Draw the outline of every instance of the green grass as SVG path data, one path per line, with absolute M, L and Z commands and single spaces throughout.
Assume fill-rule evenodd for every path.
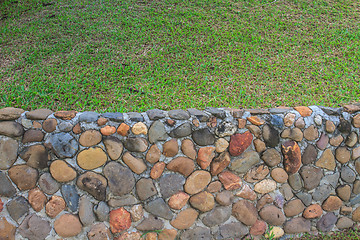
M 96 1 L 84 0 L 73 1 L 65 0 L 53 1 L 53 5 L 46 5 L 51 0 L 0 0 L 0 107 L 10 106 L 21 107 L 28 110 L 43 107 L 59 110 L 66 109 L 108 111 L 142 111 L 152 108 L 170 109 L 194 107 L 202 109 L 207 106 L 222 107 L 272 107 L 282 105 L 324 105 L 331 107 L 360 100 L 360 1 L 356 0 L 259 0 L 203 0 L 191 1 L 169 0 L 123 0 L 119 1 L 101 0 Z
M 301 237 L 295 239 L 302 240 L 356 240 L 360 239 L 360 234 L 359 230 L 355 230 L 349 229 L 348 230 L 344 230 L 336 232 L 324 233 L 320 233 L 317 235 L 305 234 Z

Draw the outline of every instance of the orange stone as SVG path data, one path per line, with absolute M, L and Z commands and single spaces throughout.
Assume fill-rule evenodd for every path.
M 198 153 L 197 162 L 199 166 L 203 169 L 206 169 L 210 164 L 212 160 L 215 156 L 215 147 L 203 147 L 199 149 Z
M 153 179 L 158 179 L 162 174 L 165 168 L 166 164 L 163 162 L 159 162 L 155 164 L 152 168 L 150 172 L 150 177 Z
M 238 121 L 238 128 L 240 128 L 240 129 L 245 127 L 246 123 L 246 119 L 237 119 Z
M 5 217 L 1 217 L 0 220 L 0 239 L 3 240 L 15 240 L 15 237 L 16 227 L 7 221 Z
M 56 233 L 60 236 L 65 238 L 70 237 L 76 236 L 77 235 L 81 232 L 82 228 L 82 226 L 79 219 L 76 215 L 68 214 L 64 214 L 59 217 L 59 218 L 55 220 L 54 225 L 54 229 Z
M 174 220 L 173 220 L 169 223 L 174 227 L 180 230 L 185 229 L 186 229 L 192 226 L 196 220 L 199 214 L 196 210 L 191 208 L 187 208 L 179 213 Z
M 256 200 L 257 196 L 256 194 L 248 185 L 244 185 L 242 189 L 237 193 L 235 195 L 242 198 L 250 200 Z
M 76 116 L 77 112 L 78 111 L 72 110 L 70 111 L 59 111 L 54 113 L 54 115 L 57 119 L 58 118 L 65 120 L 70 120 L 74 118 Z
M 298 111 L 301 116 L 304 117 L 310 116 L 312 114 L 312 110 L 309 108 L 305 106 L 298 106 L 293 108 L 297 111 Z
M 239 133 L 231 136 L 230 141 L 229 147 L 229 151 L 232 156 L 238 156 L 242 154 L 251 144 L 253 138 L 252 134 L 248 131 L 245 131 L 247 132 L 241 134 Z
M 80 134 L 82 132 L 81 128 L 80 123 L 77 123 L 73 128 L 72 130 L 74 134 Z
M 28 200 L 33 209 L 37 212 L 41 211 L 44 207 L 47 200 L 47 198 L 45 194 L 38 188 L 33 188 L 35 189 L 30 190 L 28 194 Z
M 111 211 L 110 210 L 109 220 L 110 228 L 113 234 L 114 233 L 118 233 L 131 227 L 131 216 L 129 212 L 125 210 L 126 209 L 122 207 Z
M 47 202 L 45 207 L 46 213 L 50 218 L 55 218 L 59 213 L 65 209 L 65 202 L 63 198 L 59 196 L 53 195 L 55 196 L 52 196 L 48 202 Z
M 339 197 L 335 196 L 329 196 L 324 202 L 322 206 L 323 210 L 327 211 L 329 212 L 339 210 L 343 203 L 342 201 Z
M 230 156 L 228 152 L 224 152 L 220 154 L 219 157 L 212 160 L 210 170 L 211 168 L 211 174 L 214 176 L 218 174 L 226 168 L 230 163 Z
M 105 125 L 108 121 L 108 119 L 101 117 L 100 117 L 97 121 L 98 126 L 101 126 Z
M 121 135 L 122 136 L 127 136 L 129 132 L 130 128 L 131 127 L 124 123 L 121 123 L 117 130 L 117 133 Z
M 168 163 L 167 168 L 168 169 L 171 171 L 178 172 L 186 177 L 190 175 L 194 170 L 195 165 L 193 160 L 185 157 L 177 157 Z
M 116 128 L 113 126 L 106 126 L 102 128 L 101 127 L 100 131 L 102 135 L 107 136 L 114 134 L 116 132 Z
M 184 192 L 179 192 L 173 195 L 169 198 L 168 204 L 172 209 L 179 210 L 185 206 L 188 201 L 190 197 L 189 195 Z
M 250 116 L 252 117 L 248 117 L 247 120 L 249 121 L 253 124 L 259 126 L 264 124 L 265 122 L 265 120 L 258 118 L 260 117 L 254 116 Z
M 161 240 L 175 240 L 175 239 L 177 235 L 177 230 L 173 229 L 163 229 L 159 234 L 158 239 Z
M 0 200 L 0 213 L 3 209 L 3 205 L 4 205 L 1 199 Z
M 236 175 L 229 171 L 226 171 L 222 172 L 218 175 L 219 179 L 224 186 L 225 189 L 228 190 L 233 190 L 238 189 L 242 186 L 242 182 L 239 176 Z
M 312 204 L 305 209 L 303 213 L 303 217 L 307 219 L 319 218 L 322 215 L 323 211 L 320 205 L 318 204 Z
M 293 174 L 297 172 L 300 169 L 301 165 L 301 151 L 299 145 L 294 141 L 288 141 L 282 144 L 282 152 L 284 156 L 284 168 L 288 174 Z

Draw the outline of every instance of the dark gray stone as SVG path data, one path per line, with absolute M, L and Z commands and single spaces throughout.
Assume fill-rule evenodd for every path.
M 51 195 L 58 191 L 60 187 L 60 182 L 59 184 L 56 180 L 52 178 L 51 174 L 47 172 L 47 173 L 42 174 L 39 179 L 38 182 L 40 189 L 45 193 Z
M 202 221 L 206 226 L 211 227 L 221 224 L 225 222 L 230 218 L 232 209 L 230 208 L 232 207 L 225 207 L 221 206 L 215 208 L 209 212 L 205 214 L 204 219 L 203 217 Z
M 337 171 L 336 173 L 324 176 L 320 183 L 326 184 L 330 184 L 333 188 L 337 188 L 335 187 L 337 186 L 340 175 L 339 171 L 338 173 Z
M 66 204 L 70 211 L 75 212 L 77 211 L 79 204 L 79 196 L 77 191 L 74 185 L 70 185 L 66 184 L 61 186 L 61 193 L 66 203 Z
M 204 129 L 197 130 L 193 132 L 192 137 L 196 144 L 200 145 L 201 146 L 211 145 L 214 144 L 215 140 L 215 139 L 214 135 L 210 132 L 208 128 L 202 128 Z
M 165 112 L 161 110 L 157 109 L 153 109 L 146 111 L 146 112 L 150 120 L 157 120 L 161 119 L 165 117 Z
M 105 221 L 109 221 L 109 215 L 110 209 L 106 202 L 102 201 L 101 201 L 94 207 L 94 211 L 98 220 L 101 222 Z
M 262 133 L 264 141 L 267 147 L 274 147 L 278 146 L 278 145 L 280 141 L 279 133 L 276 129 L 269 125 L 265 125 L 263 128 Z
M 168 138 L 168 134 L 166 132 L 164 124 L 160 121 L 158 120 L 153 123 L 149 129 L 148 135 L 150 144 L 151 143 L 154 143 L 158 141 L 163 141 L 167 139 Z
M 19 219 L 23 216 L 28 213 L 30 206 L 28 202 L 24 197 L 20 196 L 9 201 L 6 206 L 9 214 L 14 221 L 18 222 Z
M 183 190 L 183 186 L 185 182 L 185 178 L 181 175 L 177 174 L 170 173 L 172 174 L 166 174 L 161 177 L 159 183 L 160 191 L 162 195 L 163 198 L 165 199 L 169 197 L 178 192 Z
M 270 121 L 271 125 L 280 129 L 282 129 L 284 125 L 283 118 L 277 115 L 271 115 L 271 119 Z
M 156 199 L 151 201 L 147 204 L 145 206 L 145 210 L 152 214 L 156 216 L 161 217 L 168 220 L 171 220 L 173 216 L 173 214 L 169 207 L 166 203 L 162 198 L 158 198 Z
M 224 119 L 226 116 L 226 112 L 224 110 L 212 107 L 208 107 L 204 110 L 210 113 L 214 116 L 218 118 Z
M 190 108 L 186 110 L 190 113 L 190 115 L 194 116 L 201 122 L 205 122 L 209 120 L 209 115 L 204 112 L 194 108 Z
M 330 195 L 332 188 L 330 185 L 326 184 L 322 185 L 321 185 L 315 189 L 315 190 L 312 194 L 313 199 L 314 201 L 318 201 L 322 203 L 326 198 Z
M 136 192 L 140 200 L 145 200 L 157 194 L 157 191 L 152 179 L 148 178 L 141 178 L 136 184 Z
M 233 223 L 224 224 L 220 226 L 218 231 L 216 235 L 216 239 L 218 240 L 229 239 L 241 239 L 246 235 L 250 232 L 249 231 L 247 227 L 241 223 L 239 222 L 231 222 Z
M 328 232 L 332 230 L 332 229 L 335 225 L 337 221 L 337 218 L 333 212 L 328 212 L 320 218 L 316 225 L 318 230 L 322 232 Z
M 126 114 L 128 115 L 128 116 L 131 121 L 139 122 L 143 122 L 144 120 L 143 115 L 142 117 L 141 113 L 135 112 L 130 112 Z
M 0 169 L 5 169 L 3 170 L 10 168 L 16 160 L 17 159 L 18 147 L 19 145 L 17 141 L 11 138 L 6 137 L 2 139 L 0 139 Z
M 88 122 L 86 123 L 96 122 L 98 119 L 100 115 L 101 114 L 99 114 L 95 112 L 83 112 L 79 117 L 79 121 L 82 122 Z
M 104 167 L 103 172 L 108 181 L 108 183 L 109 189 L 112 194 L 116 196 L 122 196 L 131 192 L 135 185 L 135 179 L 132 172 L 129 168 L 125 167 L 120 164 L 116 162 L 110 162 Z
M 329 107 L 319 106 L 319 108 L 327 114 L 330 115 L 340 115 L 342 111 L 342 108 L 333 108 Z
M 131 206 L 136 204 L 139 203 L 139 200 L 132 195 L 130 194 L 127 195 L 119 197 L 111 198 L 108 202 L 108 204 L 109 206 L 114 208 L 126 206 Z
M 219 137 L 231 136 L 232 135 L 236 133 L 237 127 L 233 124 L 230 122 L 224 121 L 222 122 L 221 122 L 215 130 L 215 134 Z
M 172 110 L 168 112 L 169 117 L 173 119 L 180 120 L 186 120 L 190 118 L 190 114 L 187 111 L 183 110 Z
M 55 154 L 60 158 L 70 158 L 74 156 L 78 151 L 79 147 L 79 144 L 74 137 L 71 134 L 62 132 L 60 133 L 51 134 L 50 138 L 47 141 L 51 146 Z
M 284 114 L 290 111 L 292 109 L 286 108 L 270 108 L 268 111 L 272 114 Z
M 187 136 L 191 134 L 192 133 L 191 124 L 187 122 L 185 123 L 184 123 L 178 127 L 171 131 L 170 136 L 173 137 L 179 138 Z
M 317 157 L 317 152 L 316 147 L 310 144 L 305 148 L 305 149 L 302 155 L 302 162 L 305 166 L 306 165 L 314 163 Z
M 116 112 L 116 113 L 107 112 L 107 113 L 102 114 L 102 117 L 107 118 L 112 121 L 117 122 L 123 122 L 124 120 L 124 118 L 123 113 Z
M 341 169 L 341 179 L 348 183 L 352 183 L 354 182 L 356 178 L 356 174 L 355 173 L 352 169 L 347 166 L 343 166 Z
M 338 126 L 337 127 L 337 128 L 341 133 L 345 134 L 349 134 L 351 131 L 351 123 L 348 121 L 342 118 L 340 118 L 340 122 Z
M 11 182 L 8 177 L 4 173 L 0 171 L 0 196 L 3 197 L 11 197 L 16 193 L 16 189 L 11 183 Z
M 163 228 L 164 227 L 164 223 L 162 220 L 155 216 L 151 215 L 148 215 L 150 216 L 146 218 L 138 225 L 135 227 L 140 231 L 150 231 L 159 230 Z
M 3 121 L 1 122 L 0 123 L 0 135 L 4 135 L 10 137 L 18 137 L 23 135 L 24 131 L 23 127 L 19 123 L 11 121 Z
M 35 214 L 31 214 L 27 216 L 26 216 L 22 223 L 20 225 L 18 229 L 19 232 L 21 236 L 28 239 L 29 240 L 44 240 L 49 234 L 52 228 L 51 227 L 49 221 L 46 220 L 40 217 Z
M 148 143 L 146 139 L 145 138 L 137 137 L 128 137 L 124 143 L 124 147 L 128 150 L 132 152 L 145 152 L 148 147 Z
M 300 192 L 295 195 L 302 201 L 305 206 L 309 206 L 312 202 L 312 198 L 311 194 L 304 192 Z
M 200 228 L 199 226 L 192 229 L 187 230 L 182 233 L 180 237 L 180 240 L 211 240 L 212 238 L 212 236 L 209 228 L 201 227 Z

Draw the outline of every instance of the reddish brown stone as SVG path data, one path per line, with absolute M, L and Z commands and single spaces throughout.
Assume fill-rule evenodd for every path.
M 297 111 L 298 111 L 301 116 L 304 117 L 310 116 L 312 114 L 312 110 L 309 108 L 305 106 L 298 106 L 293 108 Z
M 192 122 L 195 127 L 199 127 L 200 123 L 198 119 L 193 119 Z
M 79 219 L 76 215 L 68 214 L 64 214 L 54 221 L 54 229 L 56 233 L 60 236 L 65 238 L 70 237 L 76 236 L 77 235 L 81 232 L 82 228 L 82 226 Z
M 236 175 L 229 171 L 226 171 L 222 172 L 218 175 L 219 179 L 224 186 L 225 189 L 228 190 L 233 190 L 238 189 L 242 186 L 242 182 L 239 176 Z
M 239 200 L 239 201 L 234 204 L 233 203 L 232 211 L 232 215 L 236 217 L 235 218 L 244 224 L 248 226 L 252 226 L 256 221 L 258 217 L 258 213 L 257 210 L 254 205 L 250 201 L 244 200 Z
M 33 124 L 33 128 L 38 129 L 42 128 L 42 127 L 41 123 L 40 123 L 36 121 L 34 121 Z
M 81 123 L 77 123 L 73 128 L 72 130 L 74 134 L 80 134 L 82 131 L 80 124 Z
M 185 192 L 186 192 L 189 194 L 194 194 L 198 193 L 204 189 L 210 182 L 211 180 L 211 176 L 209 172 L 202 170 L 196 170 L 198 171 L 194 171 L 186 180 L 184 187 Z
M 124 123 L 121 123 L 117 130 L 117 133 L 122 136 L 127 136 L 129 132 L 130 128 L 131 127 Z
M 206 169 L 210 164 L 212 160 L 215 156 L 215 147 L 203 147 L 199 149 L 197 158 L 197 162 L 199 166 L 203 169 Z
M 189 139 L 184 139 L 182 142 L 181 146 L 181 150 L 185 155 L 191 159 L 195 160 L 197 155 L 193 141 Z
M 63 198 L 59 196 L 54 196 L 56 195 L 52 196 L 48 202 L 47 202 L 45 207 L 46 213 L 50 218 L 55 218 L 61 211 L 65 209 L 65 202 Z
M 248 171 L 244 177 L 244 180 L 250 183 L 254 183 L 264 179 L 269 173 L 269 169 L 268 167 L 264 165 L 259 165 L 261 166 L 255 167 L 253 168 Z
M 101 126 L 105 125 L 108 121 L 108 119 L 101 117 L 100 117 L 97 121 L 98 126 Z
M 185 229 L 186 229 L 192 226 L 196 220 L 199 214 L 196 210 L 191 208 L 187 208 L 179 213 L 174 220 L 173 220 L 169 223 L 174 227 L 180 230 Z
M 211 117 L 210 117 L 207 123 L 207 126 L 211 128 L 213 128 L 217 126 L 217 118 L 213 116 Z
M 152 168 L 150 172 L 150 177 L 153 179 L 158 179 L 162 174 L 165 168 L 166 164 L 163 162 L 159 162 L 155 164 Z
M 356 104 L 350 104 L 342 106 L 344 107 L 344 111 L 351 113 L 356 113 L 354 112 L 360 111 L 360 105 Z
M 238 121 L 238 128 L 242 129 L 243 128 L 245 127 L 246 123 L 246 119 L 237 119 Z
M 146 159 L 149 163 L 153 164 L 159 161 L 161 154 L 161 152 L 157 146 L 157 144 L 156 146 L 155 144 L 151 146 L 148 151 L 146 155 Z
M 63 120 L 70 120 L 74 118 L 76 116 L 77 112 L 78 111 L 72 110 L 70 111 L 59 111 L 54 113 L 54 116 L 57 118 L 59 118 Z
M 176 239 L 177 231 L 178 230 L 172 229 L 163 229 L 159 234 L 158 238 L 160 239 L 158 240 L 174 240 Z
M 282 144 L 282 151 L 284 158 L 284 167 L 287 173 L 292 174 L 296 173 L 300 168 L 301 166 L 301 151 L 299 145 L 294 141 L 288 141 Z
M 179 147 L 178 144 L 177 139 L 171 139 L 163 144 L 163 155 L 167 157 L 174 157 L 178 152 Z
M 44 137 L 44 133 L 42 131 L 38 130 L 36 130 L 30 129 L 25 132 L 22 139 L 22 143 L 35 142 L 40 142 L 42 141 Z
M 231 136 L 230 141 L 229 147 L 229 151 L 232 156 L 238 156 L 242 154 L 251 144 L 253 138 L 252 134 L 248 131 L 245 131 L 247 132 L 241 134 L 239 133 Z
M 247 120 L 249 121 L 253 124 L 259 126 L 264 124 L 265 122 L 265 120 L 258 118 L 260 117 L 254 116 L 250 116 L 252 117 L 248 117 Z
M 236 196 L 246 199 L 251 200 L 256 200 L 257 195 L 256 194 L 248 185 L 244 185 L 242 189 L 238 192 L 237 191 Z
M 42 126 L 45 131 L 49 133 L 54 131 L 56 128 L 57 124 L 57 120 L 55 119 L 54 119 L 50 118 L 52 119 L 47 119 L 43 122 Z
M 15 237 L 16 227 L 8 222 L 5 217 L 1 217 L 0 220 L 0 239 L 3 240 L 15 240 Z
M 38 188 L 33 188 L 35 189 L 30 190 L 28 194 L 28 200 L 33 209 L 37 212 L 41 211 L 44 207 L 47 200 L 47 198 L 45 194 Z
M 123 233 L 119 236 L 113 239 L 116 240 L 141 240 L 142 238 L 141 239 L 142 234 L 139 232 L 135 232 L 127 233 L 129 232 L 125 232 Z
M 171 119 L 166 119 L 166 124 L 170 126 L 171 126 L 175 125 L 176 121 Z
M 267 228 L 267 226 L 266 222 L 260 220 L 256 220 L 255 224 L 251 226 L 250 230 L 250 234 L 254 236 L 256 236 L 263 235 L 265 232 Z
M 12 167 L 8 170 L 8 174 L 11 179 L 17 186 L 20 190 L 29 190 L 35 187 L 37 182 L 38 176 L 38 171 L 35 169 L 23 164 L 19 165 L 16 165 Z
M 188 176 L 194 171 L 194 167 L 195 167 L 194 161 L 188 158 L 184 157 L 178 157 L 169 162 L 166 169 L 169 169 L 171 171 L 178 172 L 181 174 L 182 174 L 187 177 Z
M 129 212 L 125 210 L 126 209 L 122 207 L 111 211 L 110 210 L 109 220 L 110 228 L 112 232 L 113 233 L 117 233 L 127 229 L 130 228 L 131 224 L 131 216 Z
M 113 126 L 106 126 L 100 129 L 101 134 L 105 136 L 109 136 L 115 133 L 116 132 L 116 128 Z
M 190 197 L 189 195 L 184 192 L 179 192 L 171 196 L 168 202 L 168 204 L 172 209 L 179 210 L 185 206 L 188 201 Z
M 220 154 L 219 157 L 214 159 L 211 163 L 210 170 L 211 168 L 211 174 L 214 176 L 218 174 L 226 168 L 230 163 L 230 156 L 228 152 L 224 152 Z
M 329 196 L 324 202 L 322 206 L 322 209 L 329 212 L 339 210 L 343 203 L 342 201 L 339 197 L 335 196 Z
M 322 215 L 323 211 L 320 205 L 318 204 L 312 204 L 305 209 L 303 213 L 303 217 L 307 219 L 319 218 Z

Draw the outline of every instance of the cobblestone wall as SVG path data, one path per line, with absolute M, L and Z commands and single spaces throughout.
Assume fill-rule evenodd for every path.
M 258 109 L 226 109 L 206 108 L 203 112 L 195 109 L 164 111 L 155 109 L 142 113 L 105 113 L 66 111 L 54 112 L 43 108 L 28 112 L 15 108 L 0 108 L 0 239 L 162 239 L 240 239 L 244 237 L 265 238 L 270 231 L 277 237 L 286 237 L 307 232 L 325 232 L 355 227 L 360 220 L 360 143 L 359 139 L 360 117 L 360 105 L 349 105 L 336 109 L 316 106 L 288 108 Z

